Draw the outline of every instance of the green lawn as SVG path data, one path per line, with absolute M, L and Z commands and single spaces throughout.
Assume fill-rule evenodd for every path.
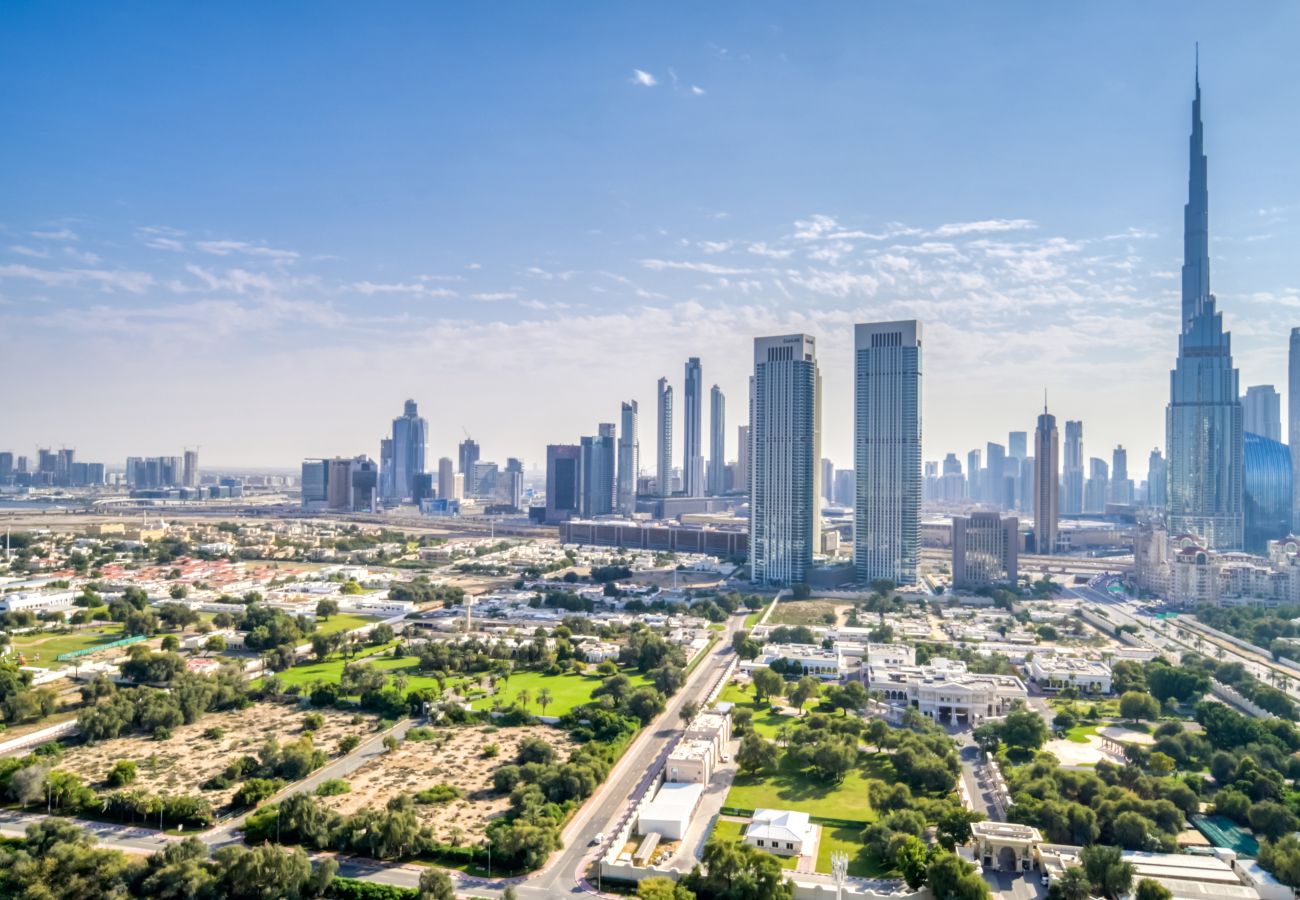
M 849 827 L 820 826 L 821 832 L 815 871 L 825 874 L 831 874 L 831 853 L 838 851 L 846 852 L 849 858 L 848 875 L 873 878 L 890 876 L 895 874 L 872 857 L 860 840 L 860 829 Z M 719 819 L 715 824 L 711 837 L 738 842 L 742 840 L 745 823 Z M 792 870 L 797 866 L 798 857 L 777 856 L 783 868 Z
M 760 705 L 755 704 L 752 688 L 747 685 L 745 690 L 735 682 L 729 682 L 717 700 L 721 702 L 730 702 L 741 708 L 753 710 L 752 726 L 755 732 L 770 740 L 774 740 L 783 726 L 793 725 L 796 720 L 792 717 L 771 712 L 770 707 L 766 702 Z
M 845 601 L 815 600 L 797 600 L 783 599 L 766 622 L 770 625 L 803 625 L 811 627 L 828 625 L 823 616 L 829 613 L 836 614 L 845 609 L 851 607 L 852 603 Z
M 1097 733 L 1097 725 L 1085 725 L 1081 724 L 1073 727 L 1066 731 L 1064 735 L 1067 740 L 1079 743 L 1089 743 L 1089 738 Z
M 822 826 L 816 868 L 818 873 L 831 874 L 831 854 L 836 851 L 841 851 L 849 855 L 848 874 L 852 876 L 871 878 L 888 877 L 897 875 L 892 869 L 881 864 L 860 841 L 860 828 Z
M 532 698 L 528 708 L 539 715 L 543 711 L 536 701 L 539 691 L 544 688 L 550 691 L 552 701 L 544 712 L 549 716 L 563 715 L 577 706 L 590 701 L 592 692 L 602 684 L 604 677 L 596 675 L 579 675 L 568 673 L 557 675 L 546 675 L 540 672 L 526 671 L 512 674 L 507 682 L 499 678 L 497 683 L 498 693 L 503 705 L 510 705 L 522 690 L 527 690 Z M 471 708 L 477 710 L 492 709 L 495 696 L 485 696 L 472 701 Z M 634 688 L 653 683 L 648 677 L 637 672 L 627 671 Z
M 54 634 L 38 632 L 13 636 L 12 642 L 15 653 L 22 654 L 27 665 L 45 668 L 62 668 L 74 662 L 57 662 L 56 657 L 61 654 L 89 648 L 102 644 L 110 643 L 123 637 L 121 624 L 112 624 L 77 630 L 66 634 Z
M 349 631 L 371 623 L 378 621 L 378 617 L 365 616 L 341 613 L 332 616 L 327 620 L 317 620 L 315 633 L 327 635 L 342 631 Z
M 744 626 L 745 629 L 752 629 L 759 621 L 770 604 L 770 600 L 757 610 L 748 614 L 745 619 Z
M 746 823 L 727 820 L 719 820 L 715 824 L 710 836 L 712 838 L 734 842 L 742 842 Z M 794 856 L 776 856 L 784 869 L 795 870 L 800 857 Z
M 863 753 L 858 767 L 848 773 L 839 785 L 824 782 L 807 772 L 782 771 L 757 776 L 742 774 L 737 775 L 724 803 L 725 807 L 751 810 L 761 808 L 789 809 L 806 812 L 813 816 L 852 821 L 868 822 L 876 818 L 867 798 L 867 781 L 873 777 L 891 784 L 895 779 L 892 763 L 887 754 Z

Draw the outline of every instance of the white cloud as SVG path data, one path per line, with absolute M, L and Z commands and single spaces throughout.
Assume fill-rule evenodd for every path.
M 645 268 L 653 271 L 674 270 L 690 271 L 716 275 L 733 275 L 750 274 L 753 270 L 723 266 L 707 263 L 680 261 L 672 261 L 657 259 L 641 259 L 641 265 Z
M 272 248 L 244 241 L 229 240 L 196 241 L 195 246 L 198 250 L 212 255 L 223 256 L 234 254 L 241 254 L 266 258 L 281 261 L 296 260 L 299 256 L 298 252 Z
M 433 297 L 452 297 L 457 296 L 456 292 L 445 288 L 434 288 L 420 282 L 400 283 L 376 283 L 367 280 L 350 284 L 347 289 L 366 296 L 394 294 L 419 295 Z
M 697 85 L 692 85 L 690 88 L 690 93 L 697 96 L 703 95 L 707 92 L 702 88 Z
M 747 248 L 748 252 L 757 255 L 776 260 L 781 260 L 789 258 L 794 252 L 788 249 L 778 249 L 769 247 L 765 242 L 758 242 L 749 245 Z
M 501 291 L 499 292 L 489 292 L 475 293 L 470 295 L 472 299 L 479 301 L 492 302 L 516 299 L 518 296 L 518 292 L 508 291 Z
M 42 240 L 61 241 L 76 241 L 80 239 L 77 234 L 67 227 L 65 227 L 55 230 L 39 230 L 30 232 L 31 236 Z
M 705 253 L 713 254 L 720 253 L 730 250 L 734 245 L 734 241 L 702 241 L 697 244 Z
M 638 69 L 633 69 L 633 74 L 630 80 L 633 84 L 646 87 L 652 87 L 657 85 L 658 81 L 651 73 Z
M 11 252 L 21 255 L 34 258 L 48 258 L 50 255 L 48 251 L 41 249 L 33 248 L 23 245 L 13 245 L 8 248 Z
M 47 287 L 64 287 L 91 284 L 106 292 L 125 291 L 138 294 L 143 292 L 154 283 L 152 275 L 142 272 L 119 270 L 87 269 L 63 269 L 57 270 L 41 269 L 23 265 L 0 265 L 0 278 L 12 278 L 34 281 Z
M 990 233 L 1035 229 L 1038 225 L 1034 221 L 1026 219 L 990 219 L 976 221 L 944 224 L 932 230 L 930 234 L 936 237 L 950 237 L 969 234 Z

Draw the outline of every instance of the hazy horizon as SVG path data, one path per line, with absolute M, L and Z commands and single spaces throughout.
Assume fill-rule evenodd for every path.
M 1150 448 L 1163 445 L 1169 374 L 1176 352 L 1194 41 L 1200 40 L 1210 190 L 1212 282 L 1245 386 L 1271 382 L 1284 395 L 1288 330 L 1300 322 L 1300 283 L 1294 265 L 1300 193 L 1293 152 L 1300 136 L 1300 79 L 1292 48 L 1300 7 L 1279 3 L 1254 6 L 1249 20 L 1218 4 L 928 6 L 727 4 L 646 8 L 595 5 L 464 7 L 306 5 L 128 8 L 79 3 L 8 8 L 0 38 L 0 75 L 25 89 L 0 95 L 0 121 L 15 139 L 0 146 L 0 307 L 1 449 L 34 457 L 36 446 L 75 446 L 79 459 L 121 466 L 127 455 L 175 455 L 199 445 L 204 466 L 293 469 L 304 456 L 372 455 L 408 396 L 430 421 L 429 458 L 453 457 L 466 428 L 488 459 L 542 465 L 546 443 L 574 443 L 638 399 L 643 468 L 654 438 L 654 382 L 665 374 L 680 393 L 686 357 L 701 357 L 705 389 L 717 382 L 727 395 L 729 459 L 746 412 L 753 337 L 802 331 L 815 335 L 824 384 L 823 451 L 839 468 L 851 467 L 852 324 L 907 317 L 923 321 L 924 459 L 939 460 L 1033 428 L 1045 388 L 1056 420 L 1083 419 L 1085 457 L 1128 447 L 1132 477 L 1142 478 Z

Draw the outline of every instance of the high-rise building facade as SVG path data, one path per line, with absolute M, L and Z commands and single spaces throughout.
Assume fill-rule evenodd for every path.
M 716 496 L 726 493 L 726 411 L 725 396 L 716 383 L 710 390 L 710 441 L 707 480 L 708 494 Z
M 581 438 L 581 477 L 580 510 L 582 517 L 609 515 L 614 511 L 615 497 L 616 444 L 614 423 L 603 423 L 598 426 L 598 434 Z
M 999 444 L 989 442 L 986 446 L 986 467 L 983 477 L 984 493 L 983 500 L 1002 509 L 1005 492 L 1006 463 L 1006 448 Z
M 1146 502 L 1147 506 L 1155 510 L 1163 510 L 1167 502 L 1167 468 L 1166 461 L 1159 448 L 1154 448 L 1149 455 Z
M 1062 482 L 1061 513 L 1068 515 L 1079 515 L 1085 510 L 1083 500 L 1085 477 L 1082 422 L 1078 420 L 1067 420 L 1065 424 L 1065 433 Z
M 462 500 L 458 488 L 455 469 L 453 461 L 446 456 L 439 459 L 438 472 L 438 485 L 437 490 L 438 498 L 446 500 Z
M 889 579 L 900 585 L 916 583 L 920 553 L 920 516 L 922 487 L 921 420 L 922 328 L 917 320 L 905 321 L 859 324 L 855 326 L 855 493 L 854 561 L 856 581 L 865 584 L 877 579 Z
M 1119 445 L 1112 452 L 1111 478 L 1109 488 L 1109 501 L 1116 504 L 1127 505 L 1133 503 L 1134 497 L 1134 485 L 1128 474 L 1127 453 L 1123 446 Z
M 1214 296 L 1210 293 L 1208 241 L 1208 182 L 1201 113 L 1201 90 L 1196 80 L 1190 152 L 1189 198 L 1185 208 L 1184 235 L 1185 260 L 1182 270 L 1182 326 L 1175 368 L 1171 371 L 1170 401 L 1166 416 L 1168 463 L 1168 530 L 1171 537 L 1193 534 L 1210 550 L 1240 550 L 1244 540 L 1243 410 L 1240 400 L 1238 372 L 1233 363 L 1230 335 L 1224 329 Z
M 198 487 L 200 481 L 199 462 L 198 451 L 197 450 L 185 450 L 183 457 L 183 466 L 182 481 L 184 486 L 189 487 Z
M 515 458 L 507 458 L 506 466 L 498 481 L 498 490 L 497 495 L 499 502 L 516 510 L 522 509 L 524 489 L 524 468 L 522 460 Z
M 734 489 L 747 494 L 750 492 L 750 476 L 751 468 L 750 464 L 751 450 L 750 426 L 738 426 L 737 433 L 737 464 L 736 464 Z
M 1059 437 L 1055 417 L 1048 412 L 1045 405 L 1043 414 L 1038 417 L 1034 441 L 1035 467 L 1033 489 L 1034 532 L 1036 552 L 1040 554 L 1051 554 L 1056 552 L 1059 521 Z
M 1028 440 L 1027 433 L 1023 431 L 1017 431 L 1008 433 L 1007 456 L 1013 459 L 1022 460 L 1028 456 Z
M 1247 386 L 1243 402 L 1243 431 L 1255 434 L 1273 441 L 1281 441 L 1281 397 L 1272 384 Z
M 851 509 L 856 502 L 855 473 L 853 469 L 837 469 L 834 473 L 834 501 L 836 505 Z
M 938 499 L 946 503 L 954 503 L 963 499 L 965 492 L 964 485 L 965 481 L 961 464 L 955 453 L 949 452 L 941 463 L 940 488 L 940 494 Z
M 621 403 L 618 443 L 616 506 L 618 512 L 629 516 L 635 512 L 639 467 L 638 406 L 636 400 Z
M 994 512 L 975 512 L 967 516 L 954 516 L 952 520 L 952 576 L 954 585 L 963 588 L 976 588 L 1001 583 L 1015 584 L 1018 579 L 1019 521 L 1015 516 L 1006 517 Z
M 673 391 L 666 377 L 661 377 L 657 384 L 656 483 L 659 496 L 666 497 L 672 495 L 673 468 L 672 461 L 673 439 Z
M 427 421 L 419 415 L 416 401 L 409 399 L 405 401 L 403 415 L 392 420 L 392 433 L 394 494 L 392 499 L 409 500 L 414 497 L 415 475 L 425 473 L 428 429 Z M 465 471 L 472 471 L 472 464 Z
M 820 458 L 820 377 L 816 361 L 815 338 L 805 334 L 755 338 L 754 375 L 751 381 L 751 445 L 750 559 L 753 579 L 760 583 L 785 585 L 806 582 L 819 541 L 818 462 Z
M 699 358 L 691 357 L 685 365 L 683 432 L 683 493 L 690 497 L 705 496 L 705 478 L 702 425 L 702 370 Z
M 467 437 L 458 447 L 458 470 L 464 477 L 464 488 L 467 494 L 470 492 L 473 476 L 473 469 L 480 457 L 480 448 L 478 443 L 472 439 Z
M 547 472 L 545 521 L 552 524 L 562 522 L 579 514 L 580 506 L 582 449 L 580 445 L 547 445 Z
M 1289 342 L 1287 399 L 1288 439 L 1289 446 L 1292 450 L 1293 479 L 1292 519 L 1293 527 L 1300 524 L 1300 326 L 1291 330 Z
M 967 455 L 967 482 L 966 497 L 973 502 L 978 502 L 981 498 L 981 490 L 982 454 L 980 450 L 970 450 Z
M 1106 462 L 1099 458 L 1094 457 L 1089 460 L 1089 475 L 1085 488 L 1084 511 L 1088 513 L 1104 513 L 1109 493 L 1109 468 Z
M 1269 540 L 1281 540 L 1291 534 L 1292 460 L 1288 446 L 1247 430 L 1244 436 L 1245 542 L 1245 549 L 1252 553 L 1265 554 Z
M 397 480 L 394 465 L 394 446 L 392 437 L 385 437 L 380 440 L 379 467 L 380 473 L 379 477 L 380 495 L 384 500 L 392 500 L 398 496 L 396 484 Z
M 828 458 L 822 458 L 819 464 L 820 468 L 819 475 L 820 494 L 823 500 L 828 502 L 833 501 L 834 466 L 833 461 Z

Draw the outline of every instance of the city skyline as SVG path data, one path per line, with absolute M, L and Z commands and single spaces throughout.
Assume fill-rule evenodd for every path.
M 0 241 L 0 329 L 23 336 L 0 358 L 0 376 L 12 380 L 54 355 L 74 361 L 49 371 L 47 391 L 8 397 L 4 444 L 19 454 L 62 444 L 114 465 L 141 447 L 203 445 L 206 465 L 293 469 L 303 456 L 370 454 L 401 400 L 414 396 L 429 420 L 430 455 L 450 454 L 464 423 L 497 458 L 510 452 L 539 467 L 546 444 L 588 433 L 629 398 L 652 404 L 655 377 L 698 354 L 723 393 L 744 397 L 753 336 L 803 331 L 816 335 L 825 383 L 825 454 L 843 468 L 852 457 L 852 322 L 914 317 L 926 321 L 931 357 L 950 362 L 931 374 L 925 459 L 938 460 L 1032 426 L 1040 385 L 1047 384 L 1061 418 L 1086 422 L 1090 448 L 1164 446 L 1160 417 L 1177 318 L 1181 141 L 1193 39 L 1208 35 L 1201 62 L 1216 126 L 1207 140 L 1216 159 L 1213 264 L 1244 384 L 1285 384 L 1286 340 L 1300 296 L 1286 257 L 1300 195 L 1287 153 L 1298 89 L 1269 48 L 1290 32 L 1298 11 L 1274 7 L 1275 28 L 1239 27 L 1209 5 L 1190 7 L 1172 28 L 1152 11 L 1107 8 L 978 16 L 954 7 L 946 20 L 922 23 L 894 11 L 843 9 L 844 35 L 817 12 L 806 21 L 761 6 L 741 24 L 706 10 L 671 42 L 655 30 L 601 48 L 529 49 L 529 61 L 555 67 L 566 91 L 539 96 L 470 54 L 482 25 L 470 11 L 386 37 L 394 42 L 467 43 L 427 73 L 380 69 L 357 88 L 369 102 L 392 87 L 396 102 L 434 99 L 469 154 L 487 148 L 472 127 L 500 127 L 528 101 L 576 130 L 572 139 L 529 114 L 509 137 L 538 149 L 539 159 L 496 153 L 500 184 L 429 140 L 430 122 L 409 122 L 373 143 L 399 155 L 392 172 L 320 150 L 340 170 L 337 191 L 318 201 L 320 166 L 292 172 L 285 152 L 374 117 L 353 97 L 333 111 L 310 105 L 283 119 L 205 92 L 200 75 L 237 54 L 252 78 L 280 79 L 301 50 L 288 47 L 289 19 L 271 16 L 263 36 L 230 36 L 226 51 L 187 47 L 188 66 L 168 54 L 115 63 L 135 78 L 157 65 L 176 77 L 148 90 L 133 82 L 132 100 L 153 114 L 192 108 L 231 134 L 230 157 L 171 136 L 199 177 L 178 198 L 163 189 L 176 174 L 110 141 L 73 141 L 72 123 L 120 133 L 95 104 L 122 99 L 87 79 L 100 48 L 76 45 L 88 63 L 0 101 L 0 119 L 34 138 L 0 150 L 0 181 L 10 199 Z M 732 172 L 697 142 L 671 153 L 665 143 L 697 130 L 723 148 L 763 127 L 773 106 L 805 128 L 770 152 L 817 163 L 817 180 L 773 168 L 781 187 L 753 200 L 754 168 Z M 16 13 L 0 66 L 7 75 L 70 51 L 42 10 Z M 591 176 L 576 211 L 546 231 L 532 228 L 552 193 Z M 239 124 L 267 123 L 280 150 L 258 167 Z M 435 74 L 454 64 L 483 78 L 483 86 L 443 97 Z M 1062 22 L 1075 32 L 1046 53 L 1014 38 Z M 101 9 L 85 21 L 90 39 L 118 36 L 128 21 Z M 536 14 L 516 7 L 503 25 L 508 46 L 522 46 Z M 226 200 L 271 178 L 283 185 L 276 205 Z M 484 211 L 506 188 L 520 223 L 505 230 Z M 600 388 L 571 403 L 565 388 L 603 366 Z M 56 89 L 68 121 L 51 128 L 37 112 Z M 537 367 L 527 349 L 542 341 L 567 348 L 564 356 Z M 483 416 L 485 396 L 519 400 L 511 417 Z M 942 146 L 958 131 L 965 137 L 960 154 L 919 148 L 917 133 Z M 595 132 L 574 122 L 582 109 L 597 108 L 609 127 Z M 896 37 L 899 47 L 861 46 L 872 27 Z M 262 43 L 286 44 L 284 62 L 260 60 Z M 846 123 L 843 108 L 868 110 L 871 126 Z M 585 150 L 577 170 L 563 156 L 576 140 Z M 427 201 L 418 211 L 398 191 L 399 183 Z M 476 390 L 443 390 L 461 376 L 474 378 Z M 91 371 L 113 405 L 83 386 Z M 927 40 L 935 44 L 914 63 L 904 57 Z M 473 112 L 488 91 L 498 113 Z M 701 170 L 679 177 L 688 150 Z M 628 152 L 641 181 L 614 159 Z M 962 69 L 964 86 L 954 94 L 951 67 Z M 988 34 L 1016 19 L 1010 35 Z

